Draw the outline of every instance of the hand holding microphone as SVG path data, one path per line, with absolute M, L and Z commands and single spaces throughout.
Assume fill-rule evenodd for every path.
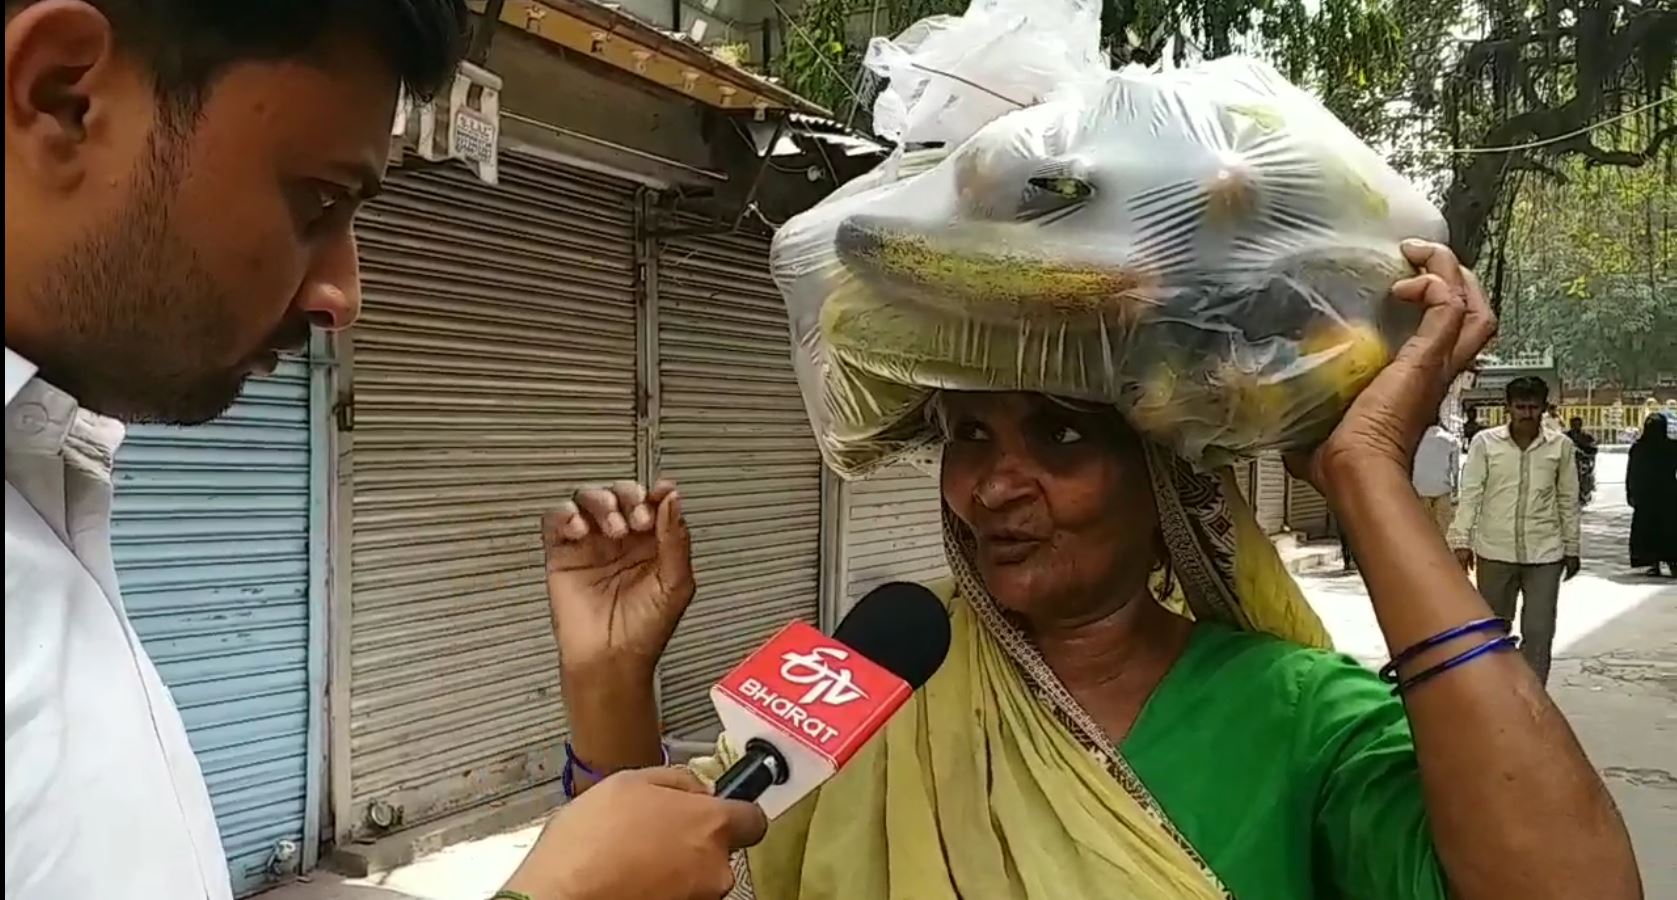
M 768 824 L 761 810 L 752 803 L 714 799 L 699 780 L 683 769 L 651 768 L 613 774 L 555 814 L 505 889 L 539 900 L 718 900 L 733 888 L 730 852 L 759 842 Z

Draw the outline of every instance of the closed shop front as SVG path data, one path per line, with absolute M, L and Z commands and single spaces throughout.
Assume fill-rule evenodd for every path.
M 324 431 L 311 432 L 310 371 L 306 362 L 287 360 L 272 377 L 251 380 L 235 407 L 213 423 L 192 428 L 132 427 L 117 457 L 113 532 L 115 560 L 127 612 L 181 712 L 208 786 L 236 893 L 247 894 L 312 861 L 318 820 L 313 813 L 319 787 L 318 738 L 324 719 L 319 697 L 323 681 L 324 577 L 324 472 L 311 473 L 311 465 L 324 465 Z
M 858 599 L 877 586 L 894 581 L 928 583 L 948 576 L 941 529 L 941 495 L 937 479 L 914 465 L 900 464 L 843 487 L 846 510 L 843 564 L 845 590 L 838 607 L 840 616 Z
M 563 712 L 543 581 L 538 517 L 577 486 L 637 476 L 637 338 L 634 186 L 502 148 L 498 186 L 486 186 L 457 164 L 393 171 L 384 195 L 365 210 L 358 226 L 365 292 L 363 318 L 351 334 L 354 405 L 344 420 L 351 497 L 349 607 L 337 634 L 338 712 L 334 769 L 338 841 L 423 822 L 557 778 L 563 761 Z
M 1249 508 L 1253 506 L 1253 498 L 1252 491 L 1255 478 L 1255 463 L 1251 461 L 1241 461 L 1234 464 L 1231 468 L 1236 487 L 1242 498 Z
M 1290 478 L 1280 455 L 1271 453 L 1262 456 L 1254 463 L 1253 485 L 1251 493 L 1253 509 L 1260 527 L 1268 534 L 1278 533 L 1285 527 L 1287 482 Z
M 661 710 L 666 730 L 680 738 L 707 737 L 717 727 L 707 691 L 731 668 L 793 618 L 816 623 L 820 598 L 821 461 L 809 426 L 791 362 L 786 308 L 767 271 L 768 238 L 742 235 L 678 238 L 659 241 L 655 279 L 657 400 L 654 467 L 661 476 L 677 479 L 692 532 L 698 592 L 663 660 Z
M 1309 538 L 1325 537 L 1329 531 L 1329 512 L 1326 498 L 1306 481 L 1287 475 L 1286 522 L 1288 528 Z

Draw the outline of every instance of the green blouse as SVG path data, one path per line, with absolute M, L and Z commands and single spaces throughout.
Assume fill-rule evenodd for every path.
M 1204 623 L 1152 695 L 1122 746 L 1122 753 L 1176 826 L 1239 900 L 1445 900 L 1448 892 L 1427 824 L 1413 740 L 1403 707 L 1376 675 L 1347 657 Z

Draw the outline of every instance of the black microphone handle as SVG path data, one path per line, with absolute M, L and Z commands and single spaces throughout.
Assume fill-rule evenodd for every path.
M 789 776 L 789 770 L 784 756 L 769 742 L 760 738 L 753 738 L 747 742 L 745 754 L 716 781 L 713 792 L 717 798 L 754 801 L 772 786 L 785 783 Z

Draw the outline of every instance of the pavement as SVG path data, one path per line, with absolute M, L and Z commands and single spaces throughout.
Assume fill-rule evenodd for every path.
M 1598 495 L 1584 513 L 1584 572 L 1563 587 L 1550 690 L 1610 788 L 1632 832 L 1649 900 L 1677 900 L 1677 737 L 1677 581 L 1653 579 L 1630 570 L 1627 559 L 1630 512 L 1623 495 L 1624 454 L 1603 452 L 1598 462 Z M 323 872 L 263 895 L 263 900 L 481 900 L 497 890 L 535 841 L 540 827 L 531 825 L 486 838 L 462 842 L 387 873 L 351 880 Z M 1323 572 L 1338 565 L 1338 544 L 1283 547 L 1283 553 L 1342 650 L 1374 667 L 1384 662 L 1387 654 L 1360 578 Z

